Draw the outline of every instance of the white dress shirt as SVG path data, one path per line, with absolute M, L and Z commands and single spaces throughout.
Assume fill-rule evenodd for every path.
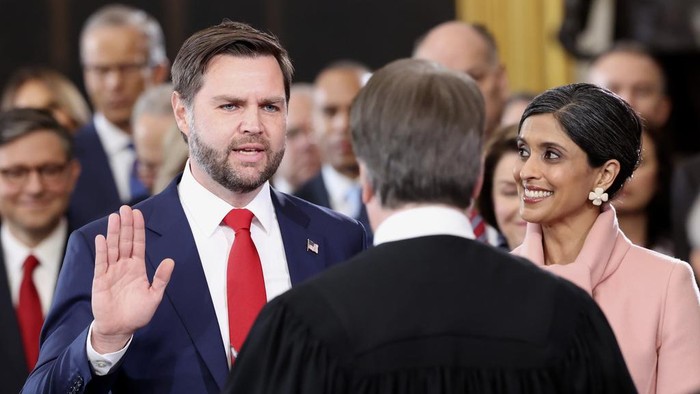
M 110 122 L 100 113 L 94 114 L 94 122 L 96 131 L 102 145 L 106 153 L 119 195 L 120 200 L 124 203 L 128 203 L 132 199 L 130 187 L 130 179 L 136 157 L 134 149 L 129 147 L 132 142 L 131 136 Z
M 24 262 L 29 255 L 34 255 L 39 262 L 33 273 L 32 277 L 40 299 L 43 315 L 46 316 L 52 300 L 62 260 L 68 233 L 68 227 L 66 219 L 62 218 L 57 226 L 48 236 L 34 248 L 29 248 L 16 238 L 10 231 L 6 223 L 0 224 L 0 235 L 9 285 L 13 303 L 16 307 L 19 301 L 19 293 L 23 275 Z
M 400 210 L 386 218 L 377 228 L 374 234 L 373 244 L 376 246 L 388 242 L 433 235 L 451 235 L 471 239 L 475 238 L 469 219 L 464 212 L 456 208 L 452 208 L 442 205 L 422 205 L 418 207 Z
M 331 165 L 324 165 L 321 170 L 321 174 L 327 191 L 329 195 L 330 204 L 332 209 L 345 215 L 350 217 L 357 218 L 360 212 L 361 206 L 361 199 L 359 193 L 360 184 L 357 180 L 349 178 L 335 170 Z
M 233 207 L 213 194 L 193 178 L 188 161 L 178 188 L 180 199 L 196 244 L 219 325 L 223 345 L 230 363 L 230 347 L 226 284 L 226 277 L 228 257 L 235 235 L 233 230 L 221 222 Z M 255 215 L 251 227 L 251 236 L 260 257 L 268 301 L 292 287 L 282 238 L 274 207 L 271 199 L 269 183 L 266 182 L 256 197 L 246 207 L 235 207 L 248 209 Z M 88 357 L 97 375 L 107 374 L 122 357 L 129 345 L 117 352 L 105 355 L 98 355 L 91 346 L 91 336 L 89 333 L 87 346 Z
M 235 237 L 234 231 L 221 222 L 233 207 L 213 194 L 196 181 L 190 171 L 186 170 L 178 187 L 181 201 L 193 234 L 203 267 L 219 325 L 224 345 L 230 360 L 229 328 L 226 289 L 226 279 L 228 256 Z M 235 207 L 248 209 L 255 215 L 251 227 L 251 236 L 260 257 L 268 301 L 292 287 L 282 238 L 274 207 L 271 199 L 269 182 L 266 182 L 256 197 L 245 207 Z M 185 168 L 189 169 L 189 162 Z

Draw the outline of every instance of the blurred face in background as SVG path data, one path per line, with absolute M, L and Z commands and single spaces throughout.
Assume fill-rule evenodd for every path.
M 515 100 L 505 105 L 501 119 L 501 126 L 513 125 L 517 125 L 520 121 L 522 116 L 530 101 L 528 100 Z
M 284 156 L 277 171 L 277 176 L 281 177 L 288 183 L 292 190 L 297 189 L 317 174 L 320 170 L 320 153 L 313 134 L 312 124 L 313 108 L 313 97 L 311 91 L 296 91 L 292 89 L 288 106 L 286 144 L 286 148 Z
M 136 151 L 137 161 L 137 173 L 140 180 L 149 191 L 153 191 L 153 186 L 163 161 L 165 153 L 164 150 L 164 144 L 165 136 L 170 132 L 175 132 L 176 124 L 173 115 L 159 115 L 144 113 L 136 119 L 133 124 L 133 128 L 134 146 Z
M 123 130 L 130 131 L 130 118 L 133 107 L 140 94 L 149 86 L 159 82 L 153 67 L 149 66 L 148 38 L 136 28 L 131 26 L 104 26 L 94 28 L 87 32 L 81 44 L 81 54 L 83 67 L 85 87 L 96 112 L 100 112 L 112 123 Z
M 655 130 L 663 126 L 667 121 L 670 114 L 670 102 L 664 91 L 663 72 L 653 60 L 640 54 L 634 53 L 619 52 L 606 55 L 597 60 L 591 67 L 589 78 L 589 82 L 606 88 L 617 94 L 622 98 L 648 122 L 649 127 Z
M 20 137 L 15 140 L 0 146 L 0 214 L 4 223 L 8 225 L 12 234 L 29 244 L 44 238 L 54 229 L 66 211 L 71 194 L 80 171 L 76 160 L 68 160 L 61 138 L 50 131 L 39 130 Z
M 324 163 L 330 164 L 335 170 L 349 178 L 355 179 L 359 173 L 359 167 L 352 146 L 349 125 L 351 103 L 362 87 L 362 71 L 352 68 L 333 68 L 323 71 L 317 78 L 314 85 L 314 127 Z
M 644 131 L 642 135 L 642 156 L 641 161 L 638 167 L 634 172 L 631 179 L 626 182 L 620 192 L 618 197 L 612 202 L 618 213 L 634 213 L 646 210 L 649 204 L 657 192 L 658 184 L 657 179 L 659 168 L 657 152 L 657 148 L 652 138 L 648 136 L 648 132 Z
M 17 91 L 14 98 L 13 106 L 17 108 L 28 108 L 45 109 L 49 110 L 57 121 L 63 126 L 70 131 L 75 131 L 77 126 L 76 122 L 74 121 L 65 109 L 61 107 L 56 97 L 46 84 L 39 80 L 27 80 Z
M 508 84 L 505 69 L 494 56 L 485 39 L 472 27 L 460 22 L 448 22 L 431 30 L 416 50 L 413 57 L 434 61 L 452 70 L 465 73 L 472 77 L 477 83 L 485 101 L 486 125 L 485 125 L 487 136 L 499 125 L 504 104 L 508 96 Z
M 526 223 L 521 217 L 519 211 L 520 201 L 518 194 L 517 186 L 513 175 L 513 171 L 519 160 L 518 152 L 505 152 L 495 167 L 493 178 L 493 188 L 492 193 L 494 213 L 499 228 L 502 234 L 506 239 L 508 246 L 511 250 L 521 244 L 525 235 Z

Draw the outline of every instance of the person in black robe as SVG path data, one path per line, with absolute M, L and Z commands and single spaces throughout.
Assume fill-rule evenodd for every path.
M 360 163 L 364 200 L 375 235 L 375 247 L 272 300 L 261 312 L 232 368 L 224 393 L 512 393 L 636 393 L 612 330 L 595 302 L 583 291 L 571 283 L 544 272 L 530 262 L 475 241 L 466 215 L 480 184 L 482 137 L 484 125 L 483 99 L 473 79 L 424 60 L 398 60 L 377 71 L 352 105 L 351 122 L 353 144 Z M 334 245 L 306 245 L 314 252 Z

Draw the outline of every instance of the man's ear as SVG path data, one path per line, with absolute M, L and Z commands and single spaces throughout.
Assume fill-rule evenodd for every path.
M 189 128 L 186 105 L 178 92 L 174 91 L 171 96 L 171 103 L 176 122 L 179 129 L 184 134 L 189 138 Z
M 362 161 L 358 161 L 360 171 L 359 176 L 359 180 L 362 191 L 361 198 L 362 196 L 362 202 L 366 205 L 374 198 L 375 192 L 372 184 L 370 180 L 366 166 Z

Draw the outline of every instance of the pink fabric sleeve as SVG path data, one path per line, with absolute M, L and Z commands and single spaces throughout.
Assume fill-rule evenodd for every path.
M 687 264 L 679 261 L 675 266 L 669 278 L 665 303 L 658 340 L 658 357 L 657 394 L 672 393 L 700 393 L 700 337 L 700 295 L 691 270 Z

